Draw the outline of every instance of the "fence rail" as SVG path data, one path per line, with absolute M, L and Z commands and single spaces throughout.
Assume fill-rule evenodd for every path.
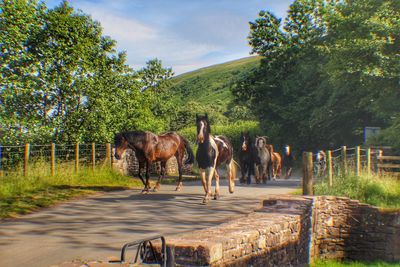
M 352 173 L 358 177 L 362 172 L 369 174 L 373 172 L 380 174 L 390 172 L 400 172 L 400 156 L 384 156 L 382 150 L 378 149 L 368 148 L 364 149 L 359 146 L 351 148 L 342 145 L 342 147 L 334 150 L 329 150 L 325 151 L 321 150 L 317 153 L 313 154 L 312 152 L 303 152 L 303 194 L 308 195 L 312 195 L 312 187 L 309 186 L 315 182 L 326 181 L 331 187 L 333 184 L 333 177 L 336 175 L 340 175 Z M 312 167 L 312 171 L 308 170 Z
M 103 166 L 107 165 L 112 166 L 113 158 L 111 154 L 111 144 L 98 144 L 94 143 L 88 144 L 53 144 L 39 145 L 28 144 L 17 146 L 0 146 L 0 176 L 15 175 L 19 175 L 28 176 L 30 173 L 30 167 L 34 165 L 40 166 L 34 170 L 36 171 L 40 170 L 41 174 L 49 174 L 53 176 L 58 172 L 61 172 L 72 167 L 75 172 L 78 172 L 81 166 L 87 166 L 94 169 L 97 166 Z

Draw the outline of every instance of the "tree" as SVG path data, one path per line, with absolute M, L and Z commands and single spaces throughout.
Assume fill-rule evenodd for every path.
M 328 146 L 349 145 L 362 143 L 362 131 L 364 126 L 388 126 L 399 111 L 398 101 L 400 92 L 398 79 L 399 67 L 399 1 L 364 1 L 358 0 L 336 1 L 327 1 L 319 0 L 313 1 L 297 0 L 291 5 L 283 26 L 279 25 L 281 20 L 274 17 L 268 12 L 260 12 L 261 17 L 250 23 L 249 43 L 253 46 L 253 51 L 265 57 L 259 69 L 243 79 L 233 90 L 236 99 L 253 108 L 264 129 L 276 143 L 290 142 L 304 149 L 323 148 Z

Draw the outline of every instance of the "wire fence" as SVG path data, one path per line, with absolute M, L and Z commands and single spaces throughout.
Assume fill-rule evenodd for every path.
M 376 148 L 362 148 L 358 146 L 349 148 L 345 146 L 334 150 L 329 150 L 325 151 L 321 150 L 316 153 L 312 153 L 312 167 L 313 165 L 312 173 L 314 182 L 329 181 L 334 176 L 349 174 L 359 175 L 361 173 L 381 173 L 384 171 L 398 171 L 394 168 L 389 170 L 384 166 L 390 166 L 381 163 L 384 158 L 382 149 Z M 393 159 L 397 158 L 396 156 L 387 157 Z M 310 151 L 305 153 L 311 153 Z
M 44 175 L 55 175 L 56 172 L 64 172 L 77 171 L 82 167 L 92 167 L 108 165 L 111 166 L 112 161 L 110 144 L 98 144 L 93 143 L 89 144 L 57 144 L 37 145 L 27 144 L 19 146 L 0 146 L 0 176 L 19 175 L 27 176 L 32 168 L 35 170 L 35 174 Z

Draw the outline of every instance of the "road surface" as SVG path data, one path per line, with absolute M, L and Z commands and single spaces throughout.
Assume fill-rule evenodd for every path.
M 121 246 L 125 243 L 159 234 L 168 235 L 204 228 L 224 222 L 235 216 L 240 216 L 253 211 L 260 203 L 260 199 L 271 194 L 285 194 L 299 187 L 300 183 L 299 179 L 271 181 L 266 185 L 236 185 L 234 194 L 229 194 L 225 181 L 222 181 L 221 192 L 222 196 L 220 200 L 213 200 L 207 205 L 202 205 L 203 189 L 199 182 L 185 183 L 182 192 L 174 192 L 175 185 L 162 185 L 161 191 L 142 196 L 139 190 L 130 190 L 107 193 L 58 205 L 20 218 L 6 221 L 0 223 L 0 267 L 19 267 L 23 266 L 38 267 L 46 267 L 68 261 L 79 259 L 84 260 L 105 259 L 109 256 L 118 256 Z

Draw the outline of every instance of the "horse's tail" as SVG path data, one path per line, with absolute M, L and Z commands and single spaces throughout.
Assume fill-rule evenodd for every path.
M 234 187 L 236 176 L 237 169 L 236 168 L 237 162 L 232 159 L 234 158 L 232 158 L 228 166 L 228 176 L 227 174 L 229 181 L 228 180 L 229 188 L 229 192 L 232 193 L 234 192 Z
M 180 136 L 184 144 L 188 157 L 184 164 L 193 164 L 194 162 L 194 155 L 192 150 L 190 146 L 190 144 L 188 140 L 182 136 Z

